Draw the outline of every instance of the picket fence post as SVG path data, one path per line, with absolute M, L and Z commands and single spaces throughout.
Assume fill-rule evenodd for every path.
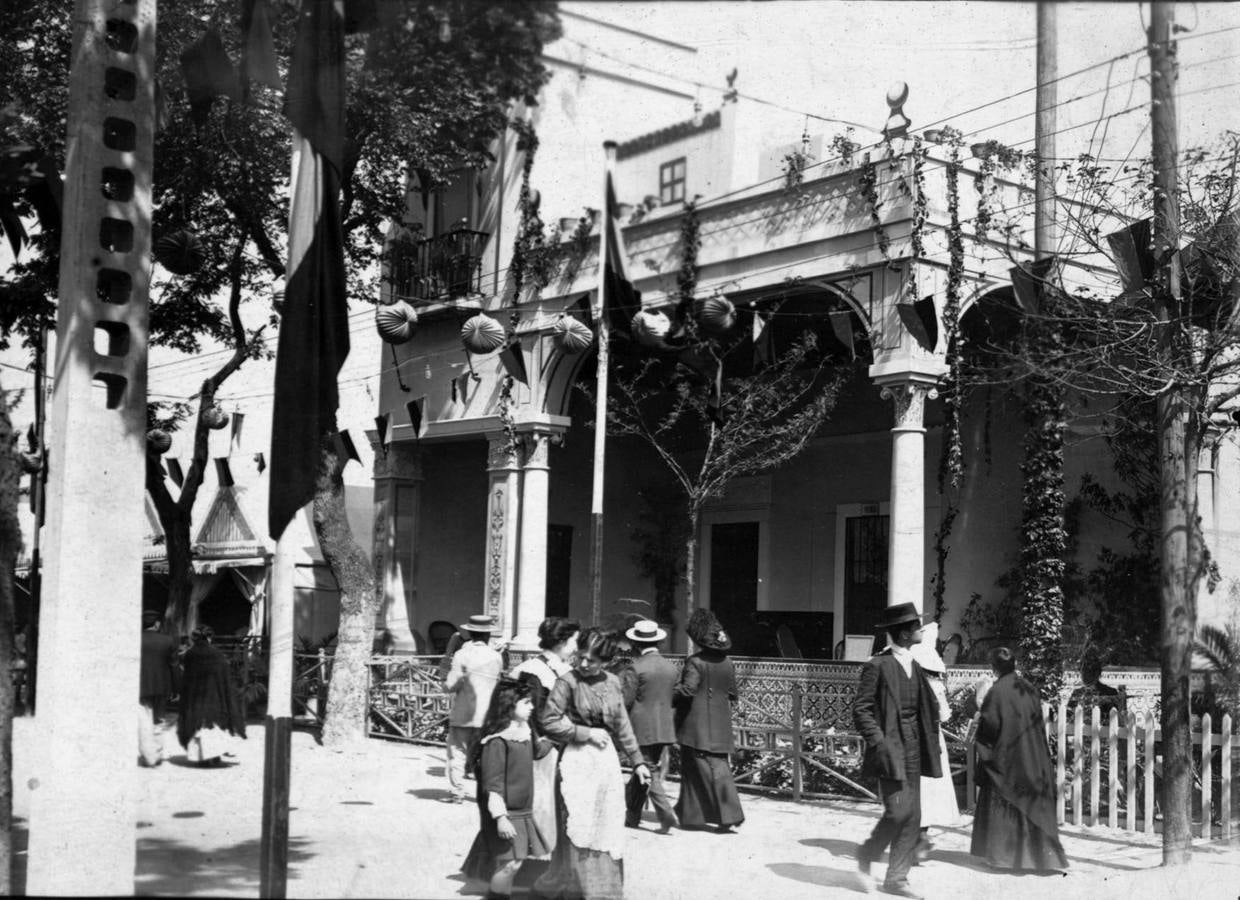
M 1107 799 L 1108 803 L 1108 828 L 1118 828 L 1118 788 L 1120 781 L 1118 742 L 1119 714 L 1117 709 L 1113 708 L 1109 712 L 1108 733 L 1108 765 L 1109 773 Z
M 800 683 L 794 683 L 792 687 L 792 752 L 793 802 L 801 803 L 803 786 L 802 777 L 802 711 L 803 707 L 802 690 Z
M 1212 837 L 1212 744 L 1213 735 L 1211 715 L 1207 712 L 1201 718 L 1201 800 L 1202 828 L 1201 837 L 1208 842 Z
M 1083 778 L 1081 768 L 1084 743 L 1084 709 L 1078 705 L 1075 710 L 1073 718 L 1073 763 L 1072 786 L 1072 808 L 1073 824 L 1078 826 L 1082 825 L 1083 813 Z
M 1154 770 L 1156 760 L 1155 755 L 1155 721 L 1152 713 L 1147 712 L 1144 717 L 1144 724 L 1145 728 L 1144 739 L 1145 778 L 1144 831 L 1148 834 L 1153 833 L 1153 820 L 1155 799 Z
M 1137 758 L 1136 753 L 1138 737 L 1137 717 L 1132 714 L 1125 714 L 1126 753 L 1126 827 L 1128 831 L 1136 831 L 1137 810 L 1138 806 L 1137 797 Z
M 1099 819 L 1099 808 L 1101 764 L 1101 711 L 1096 705 L 1090 712 L 1090 793 L 1089 826 L 1097 826 Z
M 1057 712 L 1056 732 L 1057 736 L 1056 782 L 1057 795 L 1056 806 L 1057 824 L 1063 825 L 1066 819 L 1064 787 L 1066 782 L 1066 759 L 1068 750 L 1067 739 L 1067 701 L 1062 697 Z
M 1232 719 L 1230 714 L 1224 714 L 1221 724 L 1221 807 L 1220 812 L 1222 824 L 1222 831 L 1221 838 L 1225 843 L 1230 842 L 1232 835 L 1232 825 L 1231 821 L 1232 807 L 1231 801 L 1233 757 Z

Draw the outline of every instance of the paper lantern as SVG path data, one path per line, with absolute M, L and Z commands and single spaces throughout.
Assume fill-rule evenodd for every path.
M 709 333 L 718 335 L 728 332 L 735 326 L 737 319 L 736 310 L 734 304 L 723 296 L 717 295 L 694 302 L 694 314 L 697 321 L 702 328 Z
M 574 355 L 585 351 L 593 341 L 594 335 L 590 328 L 579 320 L 571 316 L 562 316 L 555 324 L 553 331 L 553 340 L 556 346 L 563 352 L 570 355 Z
M 148 451 L 158 455 L 162 455 L 170 449 L 172 444 L 172 438 L 164 429 L 155 428 L 148 431 L 146 435 L 146 439 Z
M 480 313 L 467 320 L 461 328 L 461 340 L 467 350 L 472 353 L 483 354 L 494 351 L 503 344 L 505 336 L 504 328 L 498 321 L 484 314 Z
M 191 231 L 180 229 L 160 237 L 155 243 L 154 252 L 156 260 L 172 273 L 179 275 L 189 275 L 202 266 L 206 256 L 201 239 Z
M 416 311 L 410 304 L 402 300 L 398 300 L 391 304 L 377 307 L 375 317 L 377 331 L 384 341 L 391 344 L 402 344 L 408 342 L 414 336 L 418 319 Z
M 208 427 L 214 430 L 218 430 L 222 429 L 228 425 L 230 418 L 229 414 L 217 405 L 213 405 L 203 412 L 203 418 Z
M 648 347 L 663 347 L 672 327 L 671 320 L 664 312 L 649 310 L 642 310 L 635 314 L 631 322 L 630 329 L 633 336 L 641 345 Z

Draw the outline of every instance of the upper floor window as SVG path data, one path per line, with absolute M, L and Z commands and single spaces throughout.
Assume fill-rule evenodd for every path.
M 660 166 L 660 204 L 664 205 L 685 200 L 686 159 L 683 157 Z

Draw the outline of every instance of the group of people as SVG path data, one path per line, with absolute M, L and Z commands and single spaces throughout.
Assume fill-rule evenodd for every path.
M 927 858 L 932 848 L 925 829 L 931 824 L 950 825 L 958 813 L 941 724 L 949 718 L 944 680 L 945 668 L 914 604 L 904 603 L 889 608 L 879 626 L 887 633 L 888 647 L 864 665 L 854 706 L 854 726 L 866 743 L 863 772 L 877 779 L 884 812 L 869 838 L 856 849 L 857 869 L 868 882 L 872 865 L 889 847 L 889 863 L 880 889 L 897 897 L 920 898 L 907 879 L 912 867 Z M 994 650 L 991 660 L 995 680 L 982 692 L 975 735 L 979 786 L 970 851 L 996 869 L 1018 871 L 1062 871 L 1068 866 L 1060 841 L 1054 804 L 1056 788 L 1038 692 L 1015 672 L 1015 657 L 1007 647 Z
M 178 697 L 176 734 L 189 762 L 202 767 L 222 767 L 229 756 L 232 739 L 245 737 L 245 709 L 232 679 L 228 659 L 213 643 L 214 634 L 210 627 L 202 626 L 192 632 L 190 647 L 183 649 L 174 637 L 160 630 L 162 618 L 157 611 L 148 610 L 143 613 L 139 697 L 139 764 L 148 767 L 160 766 L 165 757 L 162 735 L 171 699 Z
M 679 670 L 658 651 L 668 634 L 653 621 L 641 620 L 617 634 L 559 618 L 547 618 L 539 628 L 540 653 L 504 674 L 501 654 L 488 645 L 494 626 L 488 616 L 474 616 L 460 628 L 464 639 L 447 669 L 444 687 L 453 698 L 448 739 L 448 802 L 463 802 L 467 770 L 474 774 L 480 829 L 462 869 L 468 877 L 487 882 L 491 896 L 510 896 L 515 875 L 523 865 L 541 869 L 530 896 L 544 898 L 622 898 L 624 828 L 640 828 L 646 803 L 653 805 L 660 835 L 674 828 L 731 831 L 745 821 L 727 757 L 732 753 L 731 705 L 737 697 L 735 671 L 727 654 L 732 641 L 710 611 L 698 610 L 686 629 L 698 649 Z M 664 785 L 671 743 L 680 745 L 681 791 L 673 806 Z M 614 672 L 622 641 L 634 649 L 631 661 Z M 626 787 L 622 761 L 633 771 Z

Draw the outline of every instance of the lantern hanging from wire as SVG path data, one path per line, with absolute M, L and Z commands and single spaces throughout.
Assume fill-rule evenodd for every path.
M 694 302 L 694 315 L 699 325 L 708 333 L 714 335 L 721 335 L 727 333 L 736 325 L 737 317 L 735 305 L 725 297 L 718 294 Z
M 386 342 L 392 344 L 403 344 L 412 339 L 416 331 L 418 319 L 417 313 L 413 306 L 401 299 L 390 304 L 377 306 L 375 317 L 375 324 L 380 337 Z
M 573 316 L 565 315 L 559 318 L 553 327 L 553 343 L 563 352 L 570 355 L 575 355 L 584 351 L 590 346 L 594 339 L 594 335 L 590 328 Z
M 225 428 L 228 424 L 230 420 L 230 415 L 217 404 L 215 404 L 205 410 L 202 415 L 205 424 L 212 430 L 219 430 Z
M 672 322 L 664 312 L 652 310 L 642 310 L 635 314 L 631 322 L 630 331 L 639 344 L 651 348 L 661 348 L 666 346 L 666 340 L 672 329 Z
M 489 353 L 499 348 L 504 343 L 505 333 L 503 326 L 496 320 L 482 313 L 478 313 L 465 322 L 461 330 L 461 339 L 464 346 L 470 353 L 479 354 Z
M 172 442 L 172 438 L 165 430 L 158 428 L 153 428 L 148 431 L 146 435 L 146 440 L 148 451 L 158 456 L 165 454 L 171 448 Z
M 201 267 L 206 255 L 201 239 L 194 233 L 186 229 L 178 229 L 162 236 L 156 240 L 154 247 L 154 255 L 157 261 L 175 275 L 190 275 Z

